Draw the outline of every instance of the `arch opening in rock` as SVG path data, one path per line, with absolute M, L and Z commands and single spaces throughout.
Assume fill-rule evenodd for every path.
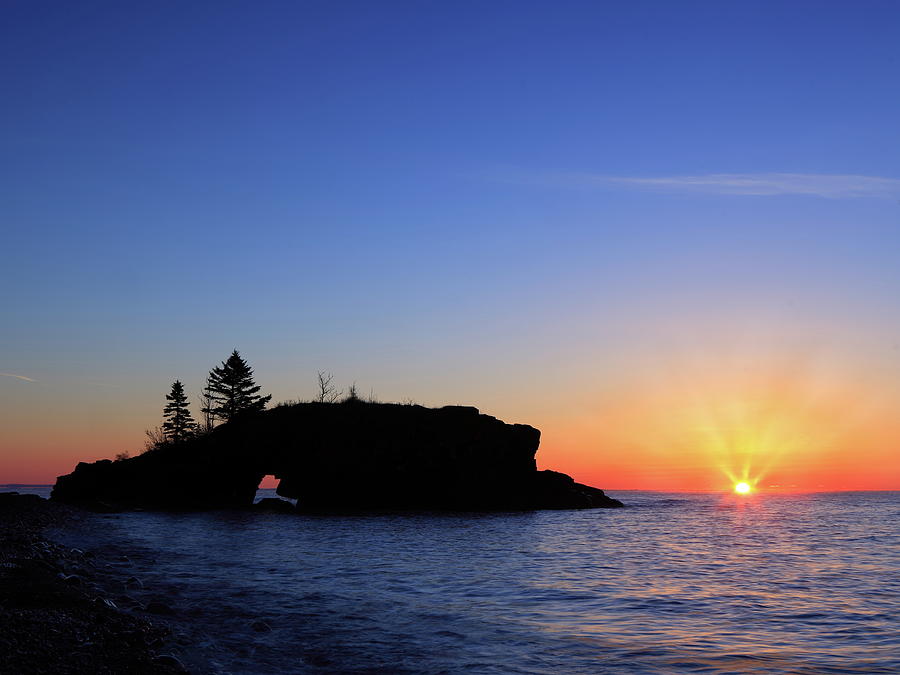
M 263 476 L 257 488 L 256 495 L 253 502 L 258 504 L 261 500 L 269 498 L 279 499 L 292 504 L 296 504 L 296 500 L 286 498 L 280 495 L 276 492 L 280 482 L 279 478 L 272 474 L 268 474 Z
M 273 475 L 274 474 L 264 475 L 259 484 L 257 489 L 270 489 L 272 490 L 277 489 L 280 480 Z

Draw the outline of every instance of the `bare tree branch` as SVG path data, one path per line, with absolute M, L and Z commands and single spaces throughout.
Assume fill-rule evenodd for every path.
M 318 385 L 318 391 L 316 397 L 316 401 L 323 403 L 335 403 L 344 392 L 336 390 L 333 384 L 333 375 L 331 372 L 319 371 L 317 375 Z

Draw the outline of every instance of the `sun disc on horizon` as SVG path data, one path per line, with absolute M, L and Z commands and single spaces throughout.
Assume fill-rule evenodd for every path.
M 737 482 L 734 487 L 734 491 L 739 494 L 748 494 L 751 490 L 750 485 L 746 482 Z

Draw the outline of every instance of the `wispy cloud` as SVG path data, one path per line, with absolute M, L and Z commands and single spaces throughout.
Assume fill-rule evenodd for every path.
M 617 187 L 665 192 L 719 194 L 730 195 L 759 196 L 803 195 L 834 199 L 875 198 L 900 199 L 900 179 L 874 176 L 857 175 L 780 173 L 729 173 L 648 177 L 616 176 L 598 174 L 557 172 L 539 175 L 509 174 L 504 178 L 510 181 L 559 186 L 608 188 Z
M 900 198 L 900 179 L 873 176 L 853 175 L 778 173 L 761 173 L 757 174 L 718 174 L 640 178 L 636 177 L 594 177 L 597 181 L 653 190 L 702 192 L 724 194 L 759 196 L 804 195 L 838 199 L 845 198 Z
M 0 376 L 10 377 L 18 379 L 23 381 L 30 382 L 38 382 L 35 379 L 22 375 L 10 373 L 0 372 Z

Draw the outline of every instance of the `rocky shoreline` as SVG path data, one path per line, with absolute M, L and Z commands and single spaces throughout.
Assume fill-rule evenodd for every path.
M 62 674 L 87 673 L 102 675 L 187 672 L 176 652 L 178 638 L 163 619 L 147 618 L 147 612 L 165 612 L 165 606 L 143 605 L 129 596 L 127 586 L 141 583 L 128 575 L 125 560 L 121 570 L 92 551 L 64 546 L 47 537 L 44 530 L 55 527 L 86 526 L 93 515 L 31 495 L 6 492 L 0 494 L 0 671 L 19 674 L 46 673 Z

